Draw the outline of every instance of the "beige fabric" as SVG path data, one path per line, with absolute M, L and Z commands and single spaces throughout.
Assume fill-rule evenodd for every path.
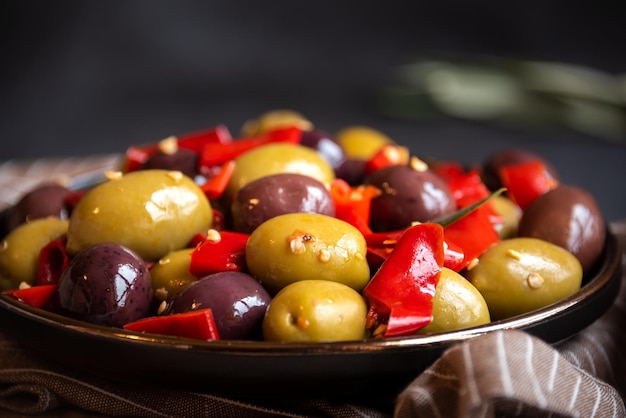
M 216 416 L 223 417 L 270 416 L 287 417 L 310 416 L 353 417 L 509 417 L 626 417 L 623 398 L 626 391 L 626 356 L 622 354 L 626 341 L 626 330 L 623 325 L 626 314 L 626 284 L 622 289 L 615 304 L 603 317 L 575 336 L 555 347 L 523 332 L 511 330 L 486 335 L 449 349 L 433 365 L 420 375 L 394 400 L 365 399 L 357 404 L 337 403 L 322 398 L 296 402 L 290 400 L 260 402 L 255 404 L 204 394 L 171 391 L 160 388 L 116 384 L 66 369 L 41 358 L 0 332 L 0 416 L 14 417 L 28 415 L 74 417 L 92 416 L 185 417 Z M 58 164 L 75 165 L 62 161 L 38 161 L 36 167 L 14 163 L 0 165 L 0 194 L 8 204 L 23 190 L 20 179 L 27 178 L 31 185 L 43 173 L 53 172 L 63 176 Z M 106 167 L 116 161 L 111 156 L 83 161 L 86 167 Z M 615 223 L 612 227 L 624 242 L 626 235 L 626 223 Z

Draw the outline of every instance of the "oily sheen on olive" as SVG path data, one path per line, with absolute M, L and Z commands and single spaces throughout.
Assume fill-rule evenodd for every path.
M 600 209 L 594 197 L 588 192 L 576 186 L 562 185 L 537 198 L 524 212 L 520 220 L 518 236 L 540 238 L 566 249 L 579 259 L 585 273 L 591 271 L 602 251 L 606 236 L 606 225 Z
M 322 183 L 311 177 L 299 174 L 287 173 L 266 176 L 249 183 L 239 190 L 231 206 L 231 213 L 234 229 L 239 232 L 250 233 L 266 220 L 282 214 L 298 212 L 311 213 L 319 213 L 329 216 L 335 216 L 335 207 L 331 195 Z
M 556 180 L 559 178 L 556 169 L 539 155 L 529 150 L 514 148 L 506 148 L 492 153 L 486 160 L 483 165 L 483 180 L 486 186 L 491 190 L 496 190 L 502 186 L 500 179 L 499 170 L 504 166 L 536 160 L 543 162 L 550 176 Z
M 409 165 L 398 165 L 389 167 L 376 171 L 367 179 L 367 183 L 375 186 L 381 191 L 380 195 L 372 199 L 370 213 L 370 222 L 372 230 L 379 231 L 393 230 L 405 228 L 415 221 L 426 222 L 450 214 L 456 210 L 455 200 L 446 182 L 431 170 L 417 170 Z
M 56 290 L 53 309 L 56 313 L 95 324 L 118 327 L 149 315 L 152 306 L 153 294 L 150 273 L 144 261 L 134 252 L 118 244 L 106 243 L 96 245 L 77 254 L 71 261 L 59 280 Z
M 7 210 L 6 229 L 9 232 L 25 222 L 50 216 L 65 219 L 69 217 L 69 210 L 66 204 L 65 199 L 70 192 L 68 188 L 60 184 L 54 183 L 47 183 L 36 187 L 21 197 L 17 203 Z

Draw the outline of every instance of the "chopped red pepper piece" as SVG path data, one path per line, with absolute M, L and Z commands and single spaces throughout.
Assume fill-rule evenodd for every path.
M 215 200 L 221 197 L 231 178 L 236 165 L 234 160 L 229 160 L 222 164 L 220 168 L 216 174 L 206 180 L 207 181 L 200 186 L 201 189 L 209 200 Z
M 128 323 L 123 326 L 125 330 L 173 336 L 203 340 L 219 340 L 219 335 L 212 312 L 210 308 L 206 308 L 180 313 L 166 315 L 147 317 Z
M 364 235 L 372 232 L 369 226 L 371 200 L 381 193 L 379 189 L 371 185 L 350 186 L 348 182 L 339 178 L 335 178 L 330 184 L 330 193 L 335 206 L 335 217 L 351 224 L 361 231 Z
M 365 173 L 370 174 L 378 170 L 394 165 L 405 165 L 409 163 L 410 153 L 408 148 L 397 144 L 390 143 L 382 146 L 365 164 Z
M 269 131 L 258 136 L 238 139 L 227 144 L 213 143 L 209 143 L 205 144 L 200 155 L 200 166 L 202 172 L 213 166 L 222 164 L 229 160 L 235 159 L 242 154 L 257 147 L 271 143 L 279 142 L 296 144 L 300 143 L 302 132 L 298 127 L 292 126 L 293 127 L 279 128 Z
M 248 234 L 229 231 L 223 231 L 211 230 L 207 235 L 206 239 L 198 245 L 191 253 L 190 273 L 199 278 L 214 273 L 225 271 L 245 271 L 247 268 L 245 257 L 245 249 L 249 236 Z
M 230 133 L 226 126 L 222 125 L 218 125 L 212 128 L 200 131 L 184 134 L 177 137 L 177 147 L 191 150 L 199 154 L 206 143 L 212 143 L 225 144 L 230 142 L 232 138 Z M 127 149 L 125 157 L 124 170 L 128 172 L 135 171 L 147 161 L 153 154 L 159 150 L 159 141 L 141 146 L 132 146 Z
M 512 200 L 523 210 L 529 205 L 538 197 L 558 186 L 559 182 L 550 173 L 545 164 L 542 160 L 537 159 L 504 166 L 500 168 L 499 174 L 502 184 L 507 190 L 508 197 Z
M 449 181 L 463 175 L 465 173 L 465 169 L 462 164 L 456 161 L 437 161 L 430 164 L 429 167 L 432 171 L 444 179 L 444 180 Z
M 66 249 L 66 236 L 62 236 L 62 237 L 52 240 L 40 250 L 38 262 L 37 278 L 36 283 L 39 285 L 43 285 L 56 284 L 65 270 L 70 261 L 70 257 Z
M 455 199 L 458 209 L 467 207 L 486 198 L 490 195 L 490 191 L 484 183 L 479 173 L 476 170 L 461 174 L 449 179 L 447 183 Z M 492 223 L 497 224 L 503 222 L 502 217 L 495 209 L 491 200 L 483 203 L 479 209 L 489 213 Z
M 36 308 L 44 308 L 49 305 L 56 290 L 56 284 L 48 284 L 46 285 L 39 285 L 30 287 L 7 290 L 3 292 L 18 300 Z
M 394 249 L 364 289 L 363 294 L 369 304 L 367 327 L 373 330 L 373 335 L 388 337 L 410 335 L 432 322 L 432 301 L 444 261 L 443 240 L 443 226 L 433 223 L 424 223 L 409 227 L 399 239 Z

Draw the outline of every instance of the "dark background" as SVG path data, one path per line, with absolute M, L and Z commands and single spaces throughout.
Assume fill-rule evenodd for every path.
M 129 144 L 150 142 L 169 136 L 225 123 L 236 136 L 243 122 L 269 109 L 286 108 L 300 111 L 322 129 L 332 132 L 349 125 L 362 124 L 377 128 L 420 155 L 458 159 L 469 164 L 481 162 L 489 153 L 506 146 L 520 146 L 539 152 L 556 166 L 564 182 L 580 185 L 594 192 L 608 220 L 626 218 L 626 145 L 618 138 L 608 139 L 560 127 L 489 124 L 444 116 L 426 117 L 411 121 L 390 117 L 377 108 L 376 96 L 394 67 L 428 57 L 500 56 L 584 65 L 615 75 L 626 73 L 624 16 L 618 2 L 525 1 L 521 2 L 440 0 L 436 2 L 226 1 L 145 1 L 0 1 L 0 75 L 0 160 L 122 152 Z

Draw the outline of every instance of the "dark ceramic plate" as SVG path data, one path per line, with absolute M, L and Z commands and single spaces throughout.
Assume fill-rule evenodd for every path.
M 507 329 L 522 329 L 550 343 L 556 343 L 578 333 L 597 319 L 611 306 L 621 286 L 621 254 L 616 236 L 609 233 L 595 274 L 587 279 L 578 293 L 546 308 L 521 316 L 469 329 L 432 335 L 407 337 L 382 340 L 327 343 L 278 343 L 231 341 L 200 341 L 155 335 L 137 334 L 111 328 L 91 325 L 27 306 L 5 295 L 0 296 L 0 329 L 20 340 L 23 344 L 64 365 L 99 376 L 135 382 L 160 382 L 164 385 L 196 391 L 239 396 L 303 395 L 310 396 L 340 393 L 346 396 L 352 394 L 362 396 L 368 392 L 379 394 L 393 394 L 430 365 L 448 347 L 493 331 Z

